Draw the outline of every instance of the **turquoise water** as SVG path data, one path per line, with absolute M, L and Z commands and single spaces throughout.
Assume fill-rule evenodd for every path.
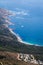
M 19 1 L 15 0 L 17 1 L 11 0 L 13 1 L 9 0 L 4 0 L 6 1 L 1 0 L 0 3 L 0 8 L 8 9 L 9 10 L 17 12 L 16 13 L 16 15 L 12 17 L 11 18 L 11 22 L 15 25 L 10 26 L 10 28 L 12 28 L 14 32 L 20 36 L 23 41 L 28 42 L 32 44 L 34 44 L 43 45 L 43 0 L 29 0 L 31 1 L 25 0 L 21 0 L 23 1 L 17 0 Z M 21 14 L 21 12 L 22 12 L 22 13 Z

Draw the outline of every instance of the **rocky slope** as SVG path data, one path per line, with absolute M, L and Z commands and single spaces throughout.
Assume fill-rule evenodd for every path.
M 28 58 L 31 58 L 31 56 L 35 57 L 32 55 L 29 56 L 29 54 L 24 54 L 24 55 L 22 54 L 21 56 L 23 55 L 23 56 L 21 60 L 18 59 L 18 54 L 19 54 L 19 57 L 21 53 L 13 53 L 13 52 L 7 52 L 5 51 L 3 52 L 3 51 L 0 51 L 0 65 L 38 65 L 40 63 L 34 59 L 29 59 L 24 61 L 24 59 L 26 59 L 27 55 L 29 56 Z M 25 58 L 24 58 L 24 55 L 25 55 Z M 41 63 L 41 64 L 43 64 Z

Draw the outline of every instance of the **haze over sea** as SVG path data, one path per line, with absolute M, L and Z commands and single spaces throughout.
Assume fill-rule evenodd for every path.
M 4 8 L 5 9 L 10 10 L 10 12 L 12 12 L 14 16 L 9 17 L 11 18 L 11 21 L 14 25 L 8 27 L 12 28 L 15 33 L 20 36 L 20 38 L 24 41 L 32 44 L 43 45 L 43 0 L 0 0 L 0 8 Z

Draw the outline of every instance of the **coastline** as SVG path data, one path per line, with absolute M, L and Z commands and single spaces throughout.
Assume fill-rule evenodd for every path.
M 34 44 L 29 43 L 24 41 L 20 38 L 20 36 L 13 32 L 14 31 L 10 28 L 9 27 L 9 31 L 14 35 L 17 37 L 18 42 L 20 42 L 27 45 L 31 45 L 43 47 L 42 45 Z

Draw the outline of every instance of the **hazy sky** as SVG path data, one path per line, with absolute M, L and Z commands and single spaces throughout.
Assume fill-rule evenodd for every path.
M 43 0 L 0 0 L 0 7 L 4 7 L 4 8 L 9 7 L 13 8 L 11 7 L 26 7 L 24 8 L 33 7 L 38 7 L 36 6 L 41 7 L 43 7 Z

